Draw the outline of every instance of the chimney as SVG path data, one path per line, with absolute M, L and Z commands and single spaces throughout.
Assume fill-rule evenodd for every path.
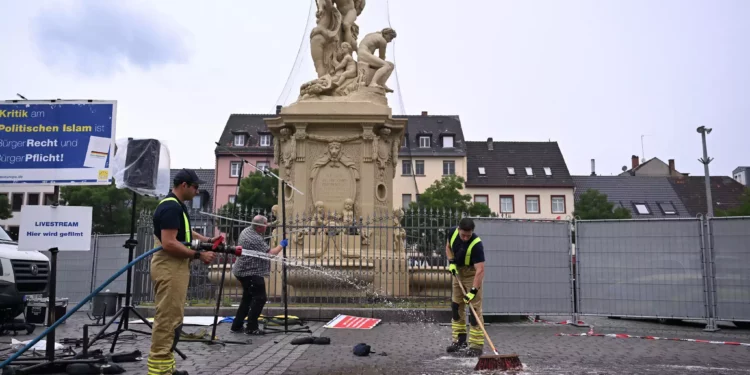
M 276 108 L 276 113 L 277 115 L 280 114 L 282 107 L 281 105 L 277 105 Z
M 591 159 L 591 176 L 596 176 L 595 167 L 595 159 Z
M 426 116 L 428 115 L 428 111 L 422 111 L 421 114 L 422 116 Z
M 671 176 L 675 174 L 675 161 L 674 159 L 670 159 L 668 160 L 669 170 L 669 175 Z
M 639 160 L 638 156 L 634 155 L 632 155 L 631 158 L 632 169 L 634 169 L 638 167 L 640 163 Z
M 489 151 L 493 151 L 494 150 L 493 139 L 494 138 L 489 137 L 487 140 L 487 147 Z

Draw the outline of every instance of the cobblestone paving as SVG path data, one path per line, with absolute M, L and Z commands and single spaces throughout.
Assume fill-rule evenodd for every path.
M 231 334 L 228 324 L 220 324 L 216 332 L 221 340 L 253 340 L 249 345 L 210 346 L 202 343 L 180 343 L 179 348 L 189 357 L 185 360 L 177 357 L 178 367 L 193 375 L 200 374 L 224 375 L 235 374 L 282 374 L 297 375 L 320 374 L 471 374 L 477 359 L 457 359 L 447 355 L 444 348 L 449 344 L 450 328 L 445 325 L 430 323 L 383 323 L 371 330 L 338 330 L 322 328 L 323 322 L 307 322 L 314 335 L 331 337 L 331 345 L 291 345 L 289 341 L 308 333 L 276 334 L 259 337 Z M 750 347 L 684 342 L 594 337 L 559 337 L 556 333 L 581 333 L 589 329 L 564 325 L 522 322 L 518 323 L 498 323 L 487 325 L 488 332 L 501 353 L 517 353 L 525 365 L 524 374 L 750 374 Z M 720 332 L 704 332 L 701 325 L 667 325 L 651 322 L 583 317 L 584 322 L 594 325 L 597 333 L 623 333 L 678 338 L 708 339 L 718 341 L 750 342 L 750 331 L 724 326 Z M 150 336 L 126 333 L 118 342 L 116 353 L 139 349 L 147 356 L 150 343 Z M 57 330 L 57 339 L 82 337 L 82 324 L 89 322 L 85 314 L 77 313 Z M 352 347 L 361 342 L 371 345 L 374 353 L 366 358 L 352 355 Z M 145 358 L 142 362 L 120 364 L 127 370 L 126 374 L 146 374 Z M 111 341 L 102 339 L 93 346 L 108 352 Z M 10 336 L 0 337 L 0 350 L 8 347 Z M 185 327 L 185 332 L 192 333 L 211 327 Z M 569 317 L 541 317 L 551 321 L 563 321 Z M 35 337 L 18 335 L 15 339 L 26 340 Z M 44 327 L 38 327 L 35 333 L 40 334 Z M 147 331 L 145 325 L 136 325 Z

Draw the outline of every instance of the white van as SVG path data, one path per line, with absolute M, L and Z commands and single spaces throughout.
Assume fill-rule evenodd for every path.
M 16 243 L 0 226 L 0 305 L 5 307 L 16 306 L 11 309 L 14 317 L 20 315 L 23 311 L 23 302 L 25 296 L 43 294 L 47 290 L 50 267 L 49 258 L 39 251 L 19 251 Z

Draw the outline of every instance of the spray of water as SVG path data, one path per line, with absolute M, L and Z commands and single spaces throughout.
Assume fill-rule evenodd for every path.
M 251 250 L 243 249 L 242 256 L 248 256 L 252 257 L 284 264 L 288 266 L 297 267 L 320 274 L 324 276 L 350 285 L 358 290 L 363 292 L 369 297 L 384 304 L 391 308 L 398 309 L 418 320 L 420 319 L 415 312 L 406 309 L 398 307 L 390 300 L 382 296 L 371 288 L 372 284 L 360 279 L 332 271 L 326 270 L 321 266 L 314 266 L 303 264 L 298 260 L 293 258 L 285 258 L 279 255 L 271 255 Z M 434 319 L 425 317 L 424 323 L 438 323 Z

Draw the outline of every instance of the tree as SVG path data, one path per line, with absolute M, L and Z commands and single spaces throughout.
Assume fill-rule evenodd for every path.
M 275 177 L 269 176 L 265 176 L 259 172 L 255 172 L 242 179 L 236 201 L 236 203 L 243 207 L 257 209 L 262 211 L 269 212 L 272 206 L 278 203 L 278 190 L 279 182 Z M 271 169 L 270 171 L 278 175 L 278 169 Z
M 7 195 L 0 195 L 0 220 L 4 220 L 9 219 L 13 216 L 10 203 Z
M 130 233 L 133 192 L 127 189 L 118 189 L 113 181 L 111 185 L 103 186 L 66 186 L 61 188 L 60 192 L 62 201 L 68 206 L 89 206 L 93 208 L 93 232 L 103 234 L 115 234 Z M 136 216 L 143 210 L 153 210 L 159 202 L 156 198 L 139 195 L 137 199 Z
M 716 217 L 741 216 L 750 216 L 750 188 L 746 188 L 743 193 L 740 199 L 741 204 L 737 207 L 730 209 L 726 210 L 716 209 Z
M 462 177 L 453 175 L 445 176 L 440 180 L 436 181 L 419 196 L 419 202 L 411 202 L 409 210 L 422 209 L 434 210 L 457 213 L 466 213 L 470 216 L 496 216 L 488 206 L 482 203 L 475 203 L 471 201 L 471 195 L 467 194 L 461 194 L 460 190 L 464 188 L 465 181 Z
M 575 203 L 575 207 L 573 215 L 577 218 L 583 220 L 614 219 L 630 219 L 631 215 L 630 211 L 622 207 L 614 208 L 614 204 L 607 200 L 607 195 L 600 192 L 594 189 L 589 189 L 581 195 L 579 200 Z

